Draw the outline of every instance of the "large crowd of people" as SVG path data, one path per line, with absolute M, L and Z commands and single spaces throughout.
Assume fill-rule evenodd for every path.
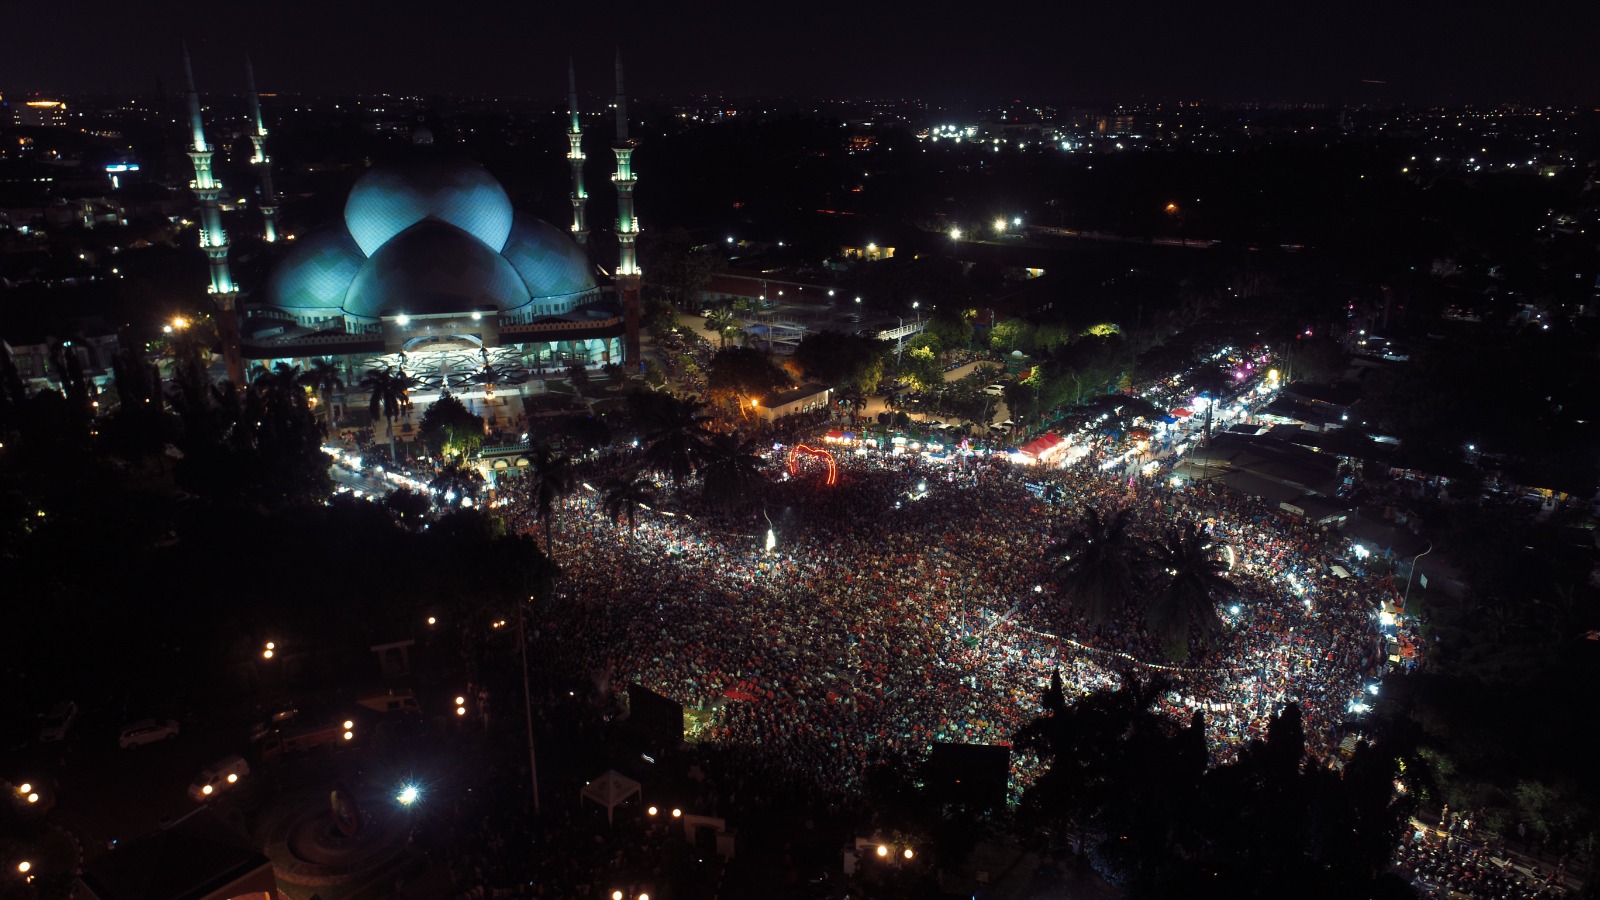
M 635 526 L 607 518 L 598 492 L 576 491 L 556 514 L 556 557 L 564 572 L 560 583 L 581 621 L 550 629 L 550 653 L 592 673 L 602 690 L 618 697 L 632 681 L 705 713 L 704 739 L 738 751 L 776 779 L 843 797 L 857 792 L 866 767 L 879 759 L 918 759 L 936 741 L 1003 744 L 1041 711 L 1040 696 L 1053 670 L 1078 692 L 1118 685 L 1128 672 L 1161 673 L 1173 684 L 1165 703 L 1176 719 L 1205 708 L 1213 760 L 1227 761 L 1287 702 L 1299 702 L 1306 718 L 1308 750 L 1316 759 L 1333 762 L 1348 709 L 1369 688 L 1384 657 L 1377 613 L 1389 587 L 1374 579 L 1334 577 L 1329 561 L 1340 537 L 1261 503 L 1201 486 L 1176 487 L 1160 479 L 1123 480 L 1104 473 L 1093 455 L 1072 469 L 1027 468 L 977 455 L 936 463 L 913 456 L 841 450 L 836 486 L 805 464 L 791 474 L 780 463 L 761 512 L 730 524 L 695 513 L 689 489 L 674 513 L 642 511 Z M 1230 554 L 1235 593 L 1221 600 L 1224 631 L 1180 665 L 1171 665 L 1141 627 L 1136 601 L 1119 623 L 1093 628 L 1062 600 L 1049 578 L 1052 545 L 1088 507 L 1130 509 L 1138 536 L 1154 538 L 1167 524 L 1198 523 Z M 1015 757 L 1013 791 L 1032 781 L 1035 762 Z M 513 527 L 535 530 L 539 521 L 531 512 L 512 515 Z

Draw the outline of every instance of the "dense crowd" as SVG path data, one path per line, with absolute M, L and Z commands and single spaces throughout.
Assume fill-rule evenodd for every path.
M 556 554 L 578 622 L 543 629 L 551 656 L 590 673 L 613 696 L 634 681 L 707 714 L 704 738 L 743 754 L 779 782 L 819 785 L 824 794 L 850 796 L 873 761 L 921 756 L 933 741 L 1004 743 L 1041 711 L 1039 696 L 1054 669 L 1076 691 L 1118 685 L 1129 671 L 1162 672 L 1174 684 L 1165 705 L 1178 718 L 1204 707 L 1214 761 L 1228 761 L 1286 702 L 1297 701 L 1305 713 L 1309 752 L 1331 761 L 1346 710 L 1370 682 L 1382 658 L 1376 613 L 1385 587 L 1374 580 L 1333 578 L 1327 560 L 1338 537 L 1252 500 L 1199 488 L 1107 477 L 1092 457 L 1073 470 L 1024 469 L 975 457 L 941 464 L 876 453 L 840 455 L 840 483 L 829 488 L 812 468 L 783 474 L 767 493 L 763 512 L 731 527 L 697 514 L 687 490 L 674 515 L 643 511 L 635 528 L 606 518 L 599 492 L 578 490 L 556 514 Z M 1048 579 L 1052 543 L 1088 506 L 1131 509 L 1137 534 L 1152 538 L 1167 524 L 1197 522 L 1231 550 L 1236 595 L 1223 601 L 1224 632 L 1180 666 L 1170 666 L 1142 629 L 1135 607 L 1121 623 L 1092 629 L 1063 603 Z M 1012 787 L 1019 791 L 1033 776 L 1033 763 L 1018 756 Z M 533 531 L 538 519 L 530 511 L 512 515 L 512 526 Z M 585 477 L 598 485 L 607 473 L 595 470 Z M 769 525 L 777 546 L 765 549 Z
M 1471 900 L 1543 900 L 1565 897 L 1564 862 L 1548 873 L 1516 864 L 1513 857 L 1499 848 L 1473 840 L 1458 815 L 1436 831 L 1418 823 L 1409 831 L 1396 850 L 1395 865 L 1426 896 L 1467 898 Z

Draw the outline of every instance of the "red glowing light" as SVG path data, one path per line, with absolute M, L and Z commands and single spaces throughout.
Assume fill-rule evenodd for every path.
M 790 475 L 799 475 L 799 457 L 803 455 L 807 457 L 825 459 L 827 466 L 826 485 L 831 486 L 835 485 L 837 481 L 837 466 L 833 454 L 825 449 L 813 448 L 803 444 L 793 446 L 788 455 L 787 462 Z

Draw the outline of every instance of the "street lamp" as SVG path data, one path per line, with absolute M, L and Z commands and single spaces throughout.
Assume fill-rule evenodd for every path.
M 1410 586 L 1415 572 L 1417 563 L 1419 559 L 1432 551 L 1432 542 L 1429 540 L 1428 547 L 1423 552 L 1416 555 L 1413 559 L 1408 575 L 1406 589 L 1403 598 L 1403 605 L 1408 604 Z
M 1006 227 L 1006 220 L 1003 218 L 997 218 L 994 223 L 994 228 L 997 234 L 1004 234 Z
M 912 304 L 913 309 L 916 314 L 916 320 L 918 325 L 920 326 L 920 314 L 919 310 L 920 306 L 920 301 L 916 301 L 914 300 Z

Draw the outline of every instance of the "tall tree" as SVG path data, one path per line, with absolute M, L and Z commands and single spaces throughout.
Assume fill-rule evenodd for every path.
M 300 376 L 302 383 L 316 390 L 326 420 L 325 435 L 328 440 L 332 440 L 336 434 L 336 425 L 333 398 L 336 393 L 344 390 L 346 386 L 338 367 L 328 359 L 318 359 L 313 361 L 308 369 Z
M 1152 562 L 1160 584 L 1146 595 L 1146 620 L 1152 636 L 1160 641 L 1172 659 L 1180 660 L 1188 658 L 1190 636 L 1198 634 L 1203 644 L 1222 626 L 1215 607 L 1235 587 L 1227 576 L 1227 568 L 1218 553 L 1218 547 L 1198 524 L 1186 527 L 1170 527 L 1161 541 L 1151 543 Z
M 1145 554 L 1144 549 L 1131 532 L 1130 510 L 1118 509 L 1105 516 L 1096 507 L 1087 507 L 1081 522 L 1054 551 L 1053 576 L 1069 605 L 1095 626 L 1113 621 L 1133 596 Z
M 756 440 L 746 440 L 737 432 L 714 434 L 703 452 L 703 497 L 710 507 L 725 515 L 734 515 L 749 506 L 763 482 L 762 464 Z
M 546 444 L 538 443 L 531 450 L 531 465 L 534 482 L 533 497 L 545 537 L 545 554 L 554 559 L 554 511 L 558 503 L 572 492 L 576 484 L 576 475 L 569 457 Z
M 461 507 L 469 501 L 475 502 L 485 480 L 483 475 L 475 466 L 467 465 L 458 460 L 453 460 L 442 466 L 430 483 L 430 489 L 441 495 L 452 507 Z
M 391 462 L 398 462 L 393 425 L 407 402 L 407 393 L 415 381 L 401 369 L 386 368 L 366 374 L 361 380 L 361 384 L 371 395 L 369 410 L 374 421 L 381 417 L 386 421 L 390 447 Z
M 648 467 L 668 478 L 679 491 L 695 470 L 710 433 L 698 417 L 706 405 L 692 397 L 685 399 L 658 392 L 635 392 L 629 396 L 630 407 L 642 431 L 645 444 L 644 460 Z
M 630 532 L 636 527 L 637 510 L 656 502 L 655 485 L 636 470 L 628 470 L 607 483 L 604 500 L 604 507 L 608 518 L 615 520 L 626 518 Z

